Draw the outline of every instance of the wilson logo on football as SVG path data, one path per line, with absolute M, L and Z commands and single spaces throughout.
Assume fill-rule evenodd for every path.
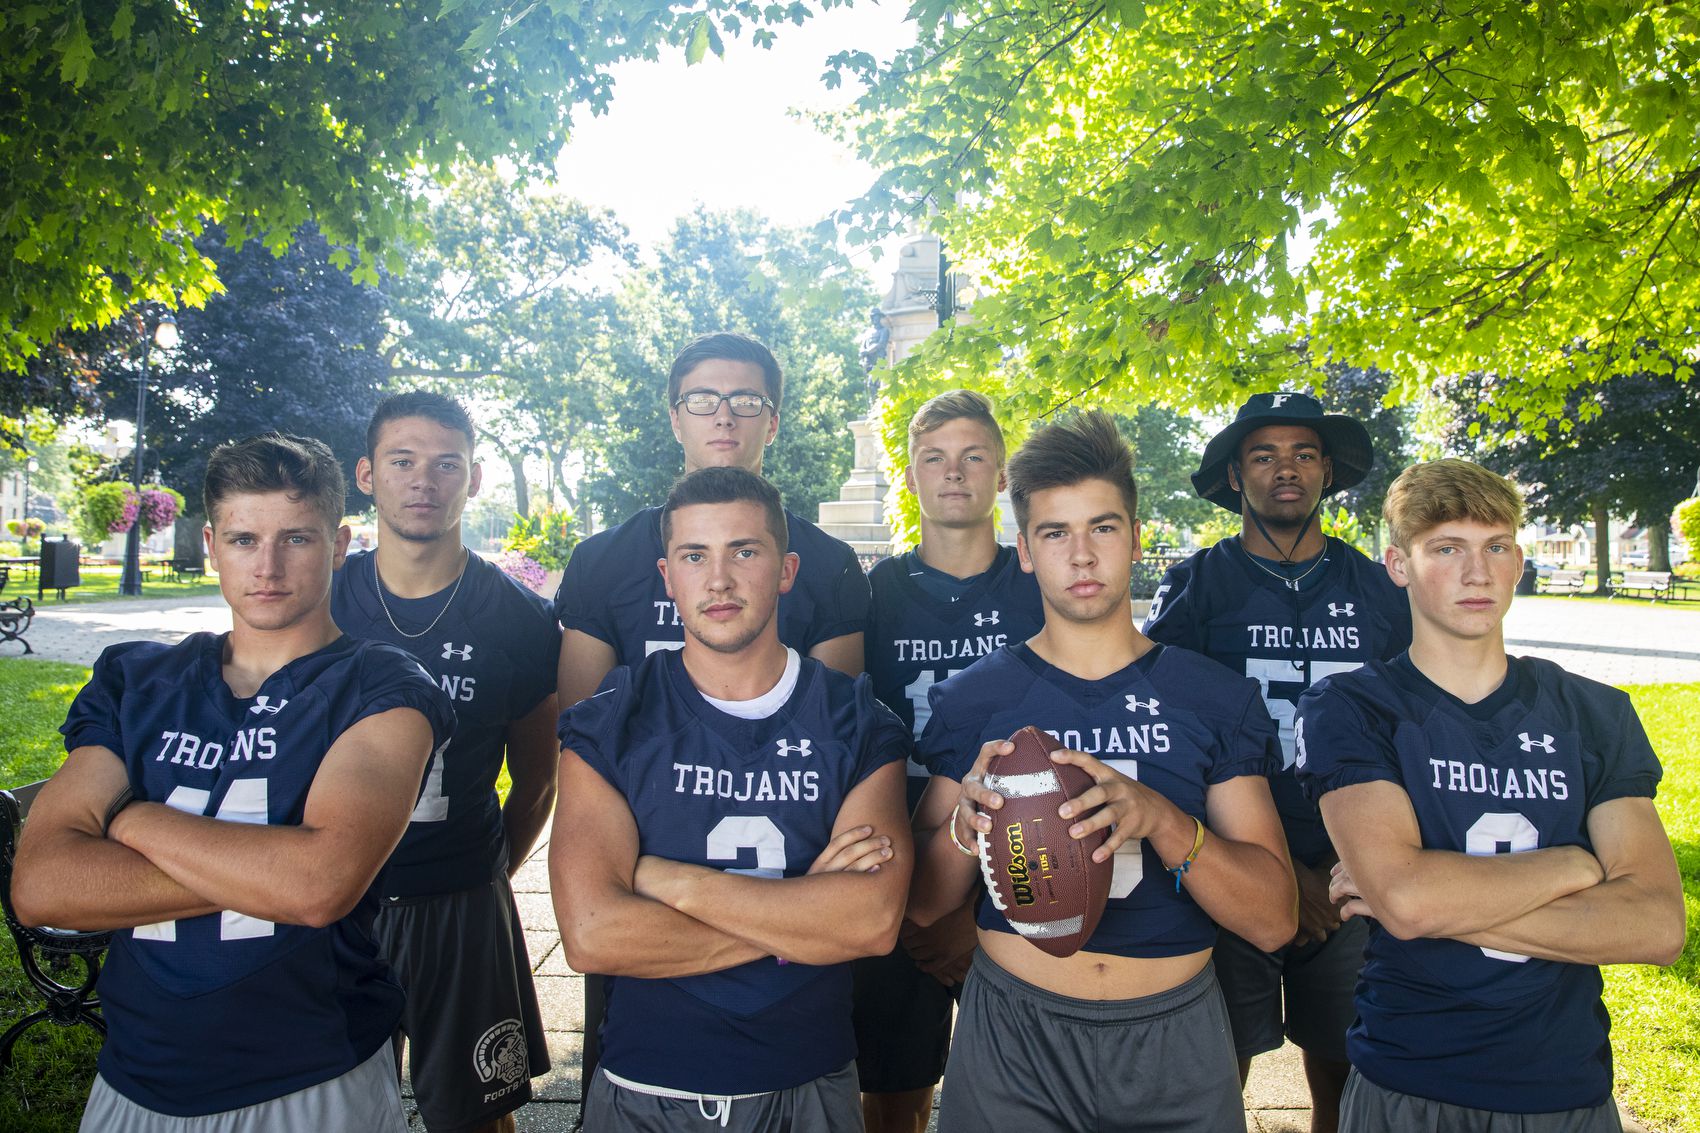
M 1006 869 L 1011 879 L 1013 895 L 1017 905 L 1026 906 L 1034 903 L 1034 897 L 1029 874 L 1021 823 L 1009 824 L 1006 830 L 1007 840 L 1011 859 Z

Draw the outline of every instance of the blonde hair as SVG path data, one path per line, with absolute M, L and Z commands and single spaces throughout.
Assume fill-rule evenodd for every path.
M 998 465 L 1003 466 L 1006 454 L 1003 433 L 993 413 L 992 403 L 983 395 L 975 391 L 959 388 L 939 394 L 929 400 L 916 411 L 908 427 L 908 443 L 910 454 L 914 453 L 924 436 L 952 420 L 963 419 L 974 421 L 984 426 L 994 438 Z
M 1462 519 L 1514 530 L 1521 524 L 1523 509 L 1522 495 L 1509 480 L 1471 461 L 1449 458 L 1413 465 L 1399 475 L 1389 489 L 1383 510 L 1393 544 L 1408 552 L 1414 538 L 1444 523 Z

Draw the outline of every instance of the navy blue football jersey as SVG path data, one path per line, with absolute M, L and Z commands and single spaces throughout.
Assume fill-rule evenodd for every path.
M 655 650 L 681 648 L 685 631 L 655 563 L 665 556 L 659 528 L 660 507 L 645 509 L 618 526 L 598 533 L 576 546 L 557 591 L 553 611 L 564 628 L 583 632 L 612 646 L 617 664 L 634 665 Z M 794 588 L 779 599 L 778 626 L 780 641 L 804 654 L 825 640 L 865 631 L 870 591 L 856 555 L 847 544 L 823 533 L 816 525 L 786 511 L 790 548 L 800 559 Z
M 388 1041 L 400 1016 L 403 996 L 369 937 L 378 897 L 374 886 L 348 916 L 323 929 L 270 922 L 230 911 L 121 930 L 114 934 L 99 987 L 109 1035 L 99 1054 L 99 1071 L 115 1089 L 146 1108 L 179 1116 L 203 1115 L 251 1105 L 332 1079 L 362 1062 Z M 342 639 L 271 674 L 253 698 L 233 697 L 221 671 L 225 636 L 200 632 L 171 647 L 146 641 L 104 649 L 62 728 L 67 748 L 105 746 L 122 759 L 138 798 L 233 822 L 300 825 L 310 787 L 324 756 L 341 734 L 365 718 L 400 706 L 425 714 L 440 745 L 453 731 L 453 712 L 446 697 L 411 658 L 387 646 Z
M 1271 774 L 1280 762 L 1277 736 L 1254 683 L 1193 652 L 1157 645 L 1125 669 L 1100 680 L 1084 680 L 1049 664 L 1023 643 L 1000 650 L 932 689 L 932 716 L 919 743 L 920 758 L 933 773 L 958 781 L 969 772 L 985 741 L 1005 739 L 1029 724 L 1052 734 L 1064 747 L 1091 755 L 1164 796 L 1185 813 L 1203 822 L 1207 787 L 1238 776 Z M 1179 892 L 1158 855 L 1141 840 L 1131 840 L 1117 849 L 1107 909 L 1084 950 L 1128 957 L 1157 957 L 1192 953 L 1215 945 L 1216 927 L 1183 887 Z M 984 929 L 1015 932 L 991 901 L 979 904 L 978 923 Z
M 1296 703 L 1305 690 L 1328 676 L 1353 670 L 1370 660 L 1392 658 L 1410 646 L 1411 626 L 1407 595 L 1389 579 L 1384 566 L 1337 539 L 1328 538 L 1320 579 L 1296 592 L 1253 562 L 1236 536 L 1200 551 L 1166 571 L 1143 628 L 1151 639 L 1192 649 L 1258 681 L 1268 710 L 1279 728 L 1283 756 L 1282 773 L 1272 777 L 1271 788 L 1294 861 L 1311 866 L 1331 855 L 1332 848 L 1315 805 L 1306 798 L 1291 774 L 1294 755 L 1292 728 Z
M 913 551 L 879 561 L 868 574 L 873 599 L 865 639 L 866 667 L 877 697 L 902 719 L 919 739 L 931 714 L 928 696 L 930 688 L 1006 644 L 1025 642 L 1044 626 L 1042 599 L 1033 576 L 1021 570 L 1015 548 L 1000 545 L 992 567 L 963 586 L 955 601 L 944 601 L 925 592 L 914 578 L 915 572 L 926 569 Z M 926 780 L 926 768 L 912 760 L 909 769 L 909 800 L 912 811 Z
M 386 593 L 380 605 L 375 552 L 351 553 L 335 576 L 331 611 L 338 626 L 357 639 L 387 642 L 411 654 L 454 702 L 457 724 L 448 749 L 433 758 L 419 803 L 383 877 L 383 897 L 394 900 L 461 891 L 485 883 L 505 869 L 508 863 L 496 782 L 504 763 L 507 727 L 530 712 L 554 690 L 560 635 L 547 602 L 470 551 L 461 585 L 421 599 L 405 599 Z M 408 638 L 396 626 L 413 634 L 431 627 L 423 636 Z
M 1362 782 L 1385 781 L 1400 785 L 1410 798 L 1426 849 L 1476 854 L 1511 853 L 1567 844 L 1591 849 L 1586 823 L 1589 810 L 1616 797 L 1652 797 L 1662 771 L 1626 693 L 1573 675 L 1544 660 L 1513 658 L 1503 688 L 1479 704 L 1467 705 L 1434 685 L 1403 656 L 1336 678 L 1300 699 L 1298 777 L 1314 796 Z M 1598 967 L 1534 959 L 1445 939 L 1398 940 L 1373 921 L 1355 999 L 1359 1017 L 1347 1035 L 1349 1060 L 1370 1080 L 1387 1088 L 1452 1104 L 1500 1112 L 1535 1113 L 1594 1106 L 1609 1100 L 1613 1070 Z
M 770 877 L 803 876 L 829 841 L 839 810 L 850 791 L 881 766 L 905 759 L 912 745 L 904 727 L 873 695 L 867 676 L 851 678 L 804 658 L 793 695 L 771 717 L 743 720 L 709 705 L 689 679 L 681 655 L 672 650 L 611 672 L 601 691 L 562 714 L 561 745 L 572 750 L 625 796 L 638 826 L 641 854 Z M 736 1094 L 789 1089 L 838 1069 L 856 1055 L 850 1008 L 850 965 L 782 964 L 770 957 L 718 972 L 671 979 L 610 977 L 602 1036 L 602 1066 L 629 1080 L 697 1093 Z

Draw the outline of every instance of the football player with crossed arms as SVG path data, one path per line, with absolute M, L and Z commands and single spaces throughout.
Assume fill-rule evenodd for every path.
M 683 620 L 653 565 L 665 554 L 660 534 L 660 507 L 649 507 L 615 527 L 593 535 L 576 546 L 555 595 L 555 613 L 563 629 L 558 666 L 558 702 L 562 711 L 596 692 L 604 677 L 617 665 L 634 666 L 655 650 L 681 648 L 686 638 Z M 738 467 L 760 475 L 765 451 L 778 436 L 783 388 L 781 367 L 765 345 L 746 335 L 726 332 L 698 336 L 683 348 L 670 367 L 665 398 L 673 432 L 681 446 L 685 473 L 708 467 Z M 842 672 L 855 675 L 863 669 L 863 635 L 868 609 L 868 582 L 852 549 L 801 517 L 786 512 L 792 552 L 800 559 L 795 582 L 779 600 L 779 641 Z M 585 978 L 584 1050 L 580 1086 L 588 1090 L 598 1058 L 604 984 L 594 973 Z
M 18 850 L 12 898 L 26 923 L 115 931 L 99 987 L 108 1032 L 81 1127 L 87 1133 L 274 1133 L 278 1130 L 402 1133 L 406 1128 L 390 1040 L 402 1009 L 402 992 L 377 954 L 370 931 L 378 897 L 372 883 L 405 830 L 429 756 L 454 726 L 449 700 L 411 658 L 392 647 L 345 637 L 330 616 L 331 577 L 348 544 L 343 474 L 333 453 L 317 440 L 270 434 L 217 448 L 209 458 L 204 489 L 207 551 L 233 619 L 229 634 L 195 633 L 173 646 L 138 641 L 106 648 L 62 727 L 69 756 L 35 801 Z
M 1323 498 L 1361 483 L 1375 459 L 1366 427 L 1352 417 L 1325 413 L 1319 401 L 1299 392 L 1255 394 L 1207 445 L 1192 481 L 1200 496 L 1241 517 L 1241 532 L 1189 557 L 1165 573 L 1143 631 L 1154 640 L 1193 649 L 1256 680 L 1281 733 L 1283 765 L 1270 781 L 1300 888 L 1299 927 L 1294 938 L 1273 951 L 1260 950 L 1229 930 L 1221 931 L 1213 958 L 1231 1022 L 1243 1085 L 1255 1055 L 1280 1047 L 1285 1032 L 1300 1049 L 1312 1101 L 1311 1133 L 1332 1133 L 1347 1072 L 1344 1035 L 1355 1014 L 1352 1002 L 1366 931 L 1362 920 L 1342 920 L 1328 895 L 1329 869 L 1337 859 L 1314 803 L 1304 797 L 1293 774 L 1292 721 L 1298 697 L 1316 681 L 1404 651 L 1411 639 L 1408 604 L 1381 564 L 1321 530 L 1319 516 Z
M 387 398 L 373 413 L 355 480 L 374 499 L 380 540 L 376 550 L 352 553 L 336 576 L 332 610 L 339 625 L 356 638 L 387 642 L 411 653 L 453 699 L 457 717 L 454 738 L 434 758 L 408 828 L 383 877 L 375 935 L 408 995 L 403 1021 L 415 1100 L 427 1130 L 496 1132 L 513 1129 L 513 1113 L 531 1098 L 530 1079 L 551 1065 L 526 947 L 509 880 L 525 861 L 553 806 L 558 753 L 553 668 L 561 638 L 548 604 L 462 545 L 462 512 L 482 483 L 471 420 L 457 401 L 420 390 Z M 505 763 L 512 783 L 505 804 L 497 798 L 496 781 Z
M 1414 633 L 1408 653 L 1334 677 L 1301 698 L 1296 726 L 1299 778 L 1315 796 L 1340 857 L 1331 886 L 1347 917 L 1370 919 L 1369 943 L 1347 1046 L 1353 1068 L 1341 1102 L 1343 1133 L 1490 1133 L 1615 1133 L 1622 1127 L 1612 1093 L 1612 1060 L 1598 964 L 1674 962 L 1684 946 L 1685 916 L 1680 874 L 1652 799 L 1662 770 L 1627 694 L 1538 659 L 1506 656 L 1502 625 L 1521 571 L 1521 497 L 1507 480 L 1464 460 L 1441 460 L 1408 468 L 1391 486 L 1384 510 L 1393 542 L 1384 555 L 1389 575 L 1409 595 Z
M 560 796 L 550 848 L 552 892 L 568 961 L 575 970 L 608 975 L 602 1056 L 585 1101 L 585 1126 L 600 1133 L 659 1133 L 711 1125 L 751 1133 L 831 1133 L 862 1129 L 851 1018 L 851 959 L 888 952 L 894 944 L 913 861 L 903 805 L 905 761 L 913 745 L 902 724 L 874 697 L 867 677 L 851 679 L 781 643 L 776 609 L 798 570 L 778 492 L 761 477 L 739 468 L 706 468 L 680 478 L 659 515 L 665 555 L 656 564 L 688 634 L 682 650 L 659 650 L 634 666 L 615 669 L 600 692 L 562 714 Z
M 1094 935 L 1072 957 L 1054 958 L 1018 935 L 990 900 L 979 906 L 980 947 L 966 985 L 943 1087 L 939 1130 L 1243 1130 L 1244 1112 L 1227 1021 L 1210 963 L 1218 923 L 1267 948 L 1289 940 L 1296 926 L 1296 888 L 1266 776 L 1279 762 L 1278 740 L 1255 683 L 1191 651 L 1152 643 L 1133 625 L 1128 582 L 1139 550 L 1132 454 L 1108 417 L 1094 413 L 1037 430 L 1008 464 L 1022 567 L 1034 573 L 1044 602 L 1045 627 L 1029 641 L 1008 646 L 934 687 L 920 754 L 933 773 L 916 818 L 917 874 L 908 915 L 923 925 L 958 908 L 981 880 L 974 839 L 993 830 L 1003 798 L 983 782 L 989 757 L 1014 750 L 1004 739 L 1028 724 L 1054 734 L 1065 747 L 1051 758 L 1086 770 L 1096 785 L 1058 810 L 1074 838 L 1111 828 L 1095 859 L 1115 861 L 1109 900 Z
M 914 549 L 882 560 L 868 573 L 873 599 L 866 638 L 867 669 L 877 696 L 920 735 L 930 715 L 928 689 L 1009 641 L 1026 641 L 1044 624 L 1039 592 L 1031 574 L 1021 570 L 1014 548 L 997 543 L 995 520 L 998 493 L 1004 489 L 1005 440 L 988 400 L 977 392 L 958 388 L 933 397 L 914 414 L 909 426 L 904 488 L 917 498 L 922 542 Z M 922 1133 L 930 1117 L 933 1089 L 943 1073 L 948 1048 L 954 991 L 965 976 L 976 942 L 972 901 L 923 930 L 906 921 L 899 946 L 886 956 L 857 961 L 855 1016 L 865 1120 L 870 1133 Z M 926 783 L 926 769 L 913 761 L 909 769 L 909 802 L 912 810 Z

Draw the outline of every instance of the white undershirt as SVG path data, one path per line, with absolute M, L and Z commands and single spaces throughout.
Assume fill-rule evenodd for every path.
M 755 698 L 746 700 L 722 700 L 703 694 L 706 701 L 716 709 L 738 718 L 749 720 L 764 719 L 774 714 L 788 701 L 796 687 L 800 672 L 800 656 L 794 648 L 786 647 L 787 659 L 785 669 L 775 686 L 767 692 Z

